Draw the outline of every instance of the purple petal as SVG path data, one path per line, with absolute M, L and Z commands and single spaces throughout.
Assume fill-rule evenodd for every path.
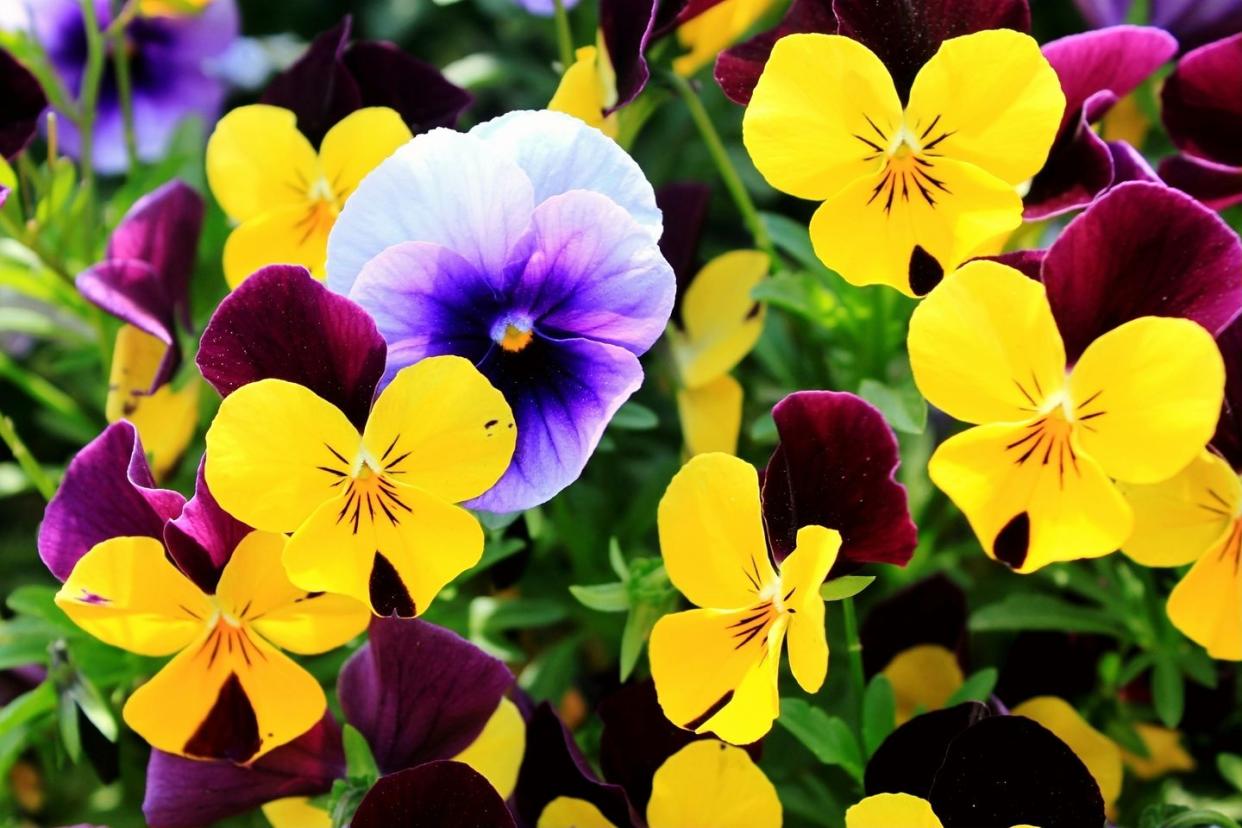
M 331 127 L 362 106 L 362 97 L 357 83 L 342 60 L 351 35 L 352 19 L 347 15 L 333 28 L 318 35 L 307 48 L 300 58 L 272 80 L 264 91 L 260 102 L 287 109 L 295 113 L 299 130 L 317 147 Z
M 1002 254 L 990 258 L 1017 270 L 1035 281 L 1041 281 L 1043 263 L 1048 251 L 1040 250 L 1021 250 Z
M 642 384 L 643 371 L 636 357 L 625 349 L 586 339 L 551 340 L 537 335 L 530 345 L 514 354 L 495 347 L 478 367 L 504 395 L 513 410 L 517 428 L 517 443 L 511 466 L 492 489 L 467 504 L 471 508 L 500 513 L 520 511 L 542 504 L 578 478 L 617 408 Z
M 505 803 L 486 778 L 466 764 L 452 761 L 435 761 L 381 778 L 362 800 L 350 823 L 355 828 L 515 828 L 515 822 Z
M 1153 315 L 1189 318 L 1215 333 L 1234 318 L 1242 307 L 1242 242 L 1217 215 L 1180 192 L 1155 184 L 1134 181 L 1113 188 L 1072 222 L 1048 251 L 1042 277 L 1071 364 L 1095 338 L 1117 326 L 1141 316 Z M 1151 216 L 1160 216 L 1159 226 L 1152 226 Z
M 1233 37 L 1204 46 L 1184 56 L 1162 89 L 1163 120 L 1174 143 L 1188 154 L 1206 160 L 1235 167 L 1242 166 L 1242 79 L 1242 33 Z
M 71 460 L 58 491 L 46 507 L 37 542 L 41 559 L 58 579 L 65 580 L 79 559 L 98 543 L 113 537 L 129 536 L 162 537 L 165 522 L 179 515 L 186 500 L 179 493 L 156 487 L 136 430 L 128 421 L 120 421 L 109 426 Z
M 1128 16 L 1129 8 L 1134 0 L 1075 0 L 1077 6 L 1088 24 L 1094 28 L 1100 28 L 1117 25 L 1125 22 Z
M 914 646 L 935 643 L 955 653 L 965 663 L 968 639 L 966 596 L 962 589 L 945 575 L 937 574 L 911 584 L 874 605 L 865 618 L 860 634 L 865 672 L 869 676 L 883 670 L 896 655 Z
M 674 271 L 677 287 L 677 299 L 681 298 L 697 271 L 698 251 L 711 197 L 711 190 L 708 185 L 696 182 L 687 181 L 668 184 L 660 188 L 656 193 L 657 205 L 664 216 L 664 232 L 659 243 L 661 252 Z M 679 315 L 675 306 L 674 315 Z
M 301 267 L 274 264 L 255 273 L 220 303 L 203 334 L 196 362 L 204 376 L 224 397 L 244 384 L 266 378 L 277 378 L 301 384 L 341 409 L 360 429 L 365 424 L 374 390 L 383 371 L 386 354 L 385 342 L 367 312 L 345 297 L 332 293 Z
M 423 763 L 455 756 L 476 739 L 515 679 L 504 664 L 448 630 L 417 619 L 373 618 L 367 643 L 347 661 L 340 674 L 338 692 L 345 719 L 366 737 L 381 771 L 387 774 Z
M 1242 202 L 1242 168 L 1216 164 L 1183 155 L 1177 155 L 1162 160 L 1159 167 L 1159 176 L 1169 185 L 1190 195 L 1211 209 L 1222 210 Z
M 398 112 L 415 135 L 439 127 L 454 127 L 463 111 L 473 103 L 473 95 L 447 80 L 435 66 L 410 56 L 391 43 L 376 41 L 357 41 L 346 51 L 345 62 L 362 92 L 362 106 L 386 106 Z
M 213 594 L 222 571 L 237 545 L 252 529 L 223 510 L 208 489 L 204 473 L 205 459 L 200 462 L 197 472 L 194 495 L 185 505 L 180 515 L 165 525 L 163 535 L 166 548 L 170 556 L 180 569 L 206 593 Z
M 1223 409 L 1212 444 L 1235 469 L 1242 469 L 1242 316 L 1218 334 L 1216 338 L 1226 365 L 1226 383 Z
M 629 828 L 643 824 L 633 814 L 626 792 L 621 786 L 600 782 L 579 749 L 572 735 L 549 705 L 545 702 L 540 704 L 527 724 L 527 746 L 513 798 L 517 814 L 524 824 L 535 825 L 548 803 L 561 796 L 583 799 L 595 805 L 606 819 L 619 828 Z
M 79 274 L 75 281 L 77 288 L 88 300 L 122 320 L 153 336 L 168 346 L 152 381 L 151 392 L 170 381 L 180 364 L 181 352 L 175 331 L 176 325 L 177 301 L 171 291 L 171 285 L 153 265 L 139 259 L 108 259 Z
M 835 0 L 833 7 L 839 23 L 839 33 L 854 39 L 871 49 L 885 64 L 903 101 L 907 98 L 916 74 L 947 39 L 983 30 L 1005 28 L 1023 32 L 1030 31 L 1030 12 L 1026 0 L 923 0 L 917 3 L 906 0 Z
M 722 52 L 718 55 L 714 70 L 715 80 L 729 99 L 740 105 L 747 105 L 776 41 L 789 34 L 802 33 L 815 33 L 836 34 L 838 30 L 837 18 L 832 7 L 832 0 L 794 0 L 781 22 L 776 26 Z
M 340 729 L 329 712 L 315 727 L 295 740 L 264 755 L 250 766 L 239 766 L 230 762 L 192 760 L 153 749 L 148 762 L 143 812 L 148 824 L 157 828 L 193 828 L 242 814 L 274 800 L 294 796 L 313 796 L 329 792 L 335 779 L 345 776 L 345 766 Z
M 615 77 L 615 82 L 618 99 L 613 109 L 619 109 L 633 100 L 645 87 L 650 75 L 644 53 L 651 35 L 658 1 L 654 0 L 599 0 L 599 27 Z
M 917 543 L 917 530 L 909 515 L 905 488 L 894 480 L 899 461 L 897 439 L 879 411 L 856 395 L 826 391 L 801 391 L 787 396 L 772 409 L 780 440 L 765 469 L 763 485 L 763 510 L 770 545 L 777 561 L 782 560 L 794 550 L 798 528 L 815 524 L 840 531 L 843 541 L 837 566 L 873 562 L 906 565 Z
M 1092 129 L 1084 110 L 1080 109 L 1073 129 L 1062 134 L 1055 143 L 1044 166 L 1032 181 L 1030 189 L 1024 199 L 1024 218 L 1031 221 L 1047 218 L 1086 206 L 1113 183 L 1115 173 L 1113 156 L 1106 142 Z
M 1151 0 L 1150 17 L 1152 24 L 1168 30 L 1178 37 L 1183 50 L 1188 50 L 1235 33 L 1242 29 L 1242 3 L 1238 0 Z
M 0 155 L 12 159 L 26 147 L 36 132 L 38 120 L 48 103 L 41 86 L 36 78 L 6 50 L 0 48 Z
M 1123 183 L 1127 181 L 1141 181 L 1157 184 L 1161 183 L 1160 178 L 1145 157 L 1136 149 L 1126 141 L 1109 141 L 1108 145 L 1113 161 L 1115 184 Z

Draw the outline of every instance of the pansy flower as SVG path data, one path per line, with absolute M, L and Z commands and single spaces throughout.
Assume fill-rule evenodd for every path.
M 1181 152 L 1162 161 L 1159 168 L 1160 176 L 1168 183 L 1194 196 L 1208 206 L 1219 210 L 1242 202 L 1242 112 L 1242 96 L 1237 95 L 1235 82 L 1242 69 L 1242 33 L 1200 47 L 1182 57 L 1162 88 L 1162 118 L 1170 137 Z
M 1057 77 L 1031 37 L 1011 30 L 990 30 L 946 39 L 906 86 L 865 43 L 842 35 L 798 34 L 783 37 L 772 50 L 743 118 L 743 139 L 752 160 L 768 182 L 781 192 L 821 202 L 809 226 L 817 257 L 853 285 L 886 284 L 914 297 L 927 293 L 948 272 L 973 256 L 997 251 L 1004 238 L 1020 224 L 1022 207 L 1017 189 L 1043 167 L 1066 105 Z
M 397 775 L 404 770 L 447 761 L 466 763 L 482 776 L 502 801 L 513 793 L 525 748 L 526 726 L 514 703 L 506 697 L 515 679 L 506 667 L 456 634 L 420 620 L 373 619 L 367 643 L 343 666 L 337 687 L 345 720 L 364 735 L 382 774 Z M 327 816 L 306 800 L 329 791 L 334 781 L 346 775 L 339 725 L 329 715 L 303 736 L 245 766 L 227 762 L 190 761 L 175 755 L 153 750 L 149 763 L 143 812 L 149 823 L 167 828 L 187 828 L 241 814 L 261 806 L 277 828 L 305 828 L 305 824 L 281 819 L 287 815 Z
M 77 287 L 86 298 L 125 322 L 116 336 L 105 411 L 109 423 L 125 418 L 135 425 L 151 455 L 156 478 L 164 478 L 185 450 L 196 426 L 199 384 L 195 376 L 178 389 L 171 383 L 182 359 L 177 330 L 190 326 L 189 288 L 205 208 L 199 194 L 176 179 L 139 199 L 121 220 L 109 239 L 105 259 L 76 277 Z
M 36 133 L 39 118 L 47 106 L 47 99 L 39 82 L 31 72 L 5 49 L 0 49 L 0 94 L 6 102 L 0 117 L 0 155 L 9 160 L 24 150 Z
M 1058 74 L 1067 102 L 1059 130 L 1046 164 L 1034 177 L 1025 196 L 1025 215 L 1028 220 L 1044 218 L 1085 206 L 1110 186 L 1128 180 L 1159 180 L 1135 147 L 1124 141 L 1105 139 L 1093 129 L 1120 100 L 1131 93 L 1177 52 L 1177 41 L 1161 29 L 1132 26 L 1118 26 L 1096 31 L 1072 35 L 1047 43 L 1042 52 Z
M 172 660 L 129 696 L 123 711 L 125 722 L 155 748 L 185 756 L 246 762 L 296 738 L 315 724 L 326 711 L 326 699 L 317 681 L 281 650 L 310 655 L 338 647 L 364 630 L 368 615 L 364 605 L 343 596 L 303 591 L 289 582 L 280 563 L 286 537 L 252 530 L 219 509 L 200 472 L 195 497 L 178 509 L 178 494 L 153 489 L 137 435 L 129 423 L 111 425 L 71 462 L 63 485 L 48 507 L 40 537 L 40 552 L 54 574 L 64 580 L 55 602 L 80 627 L 108 644 L 146 656 L 173 656 Z
M 1140 7 L 1137 0 L 1074 0 L 1089 25 L 1098 28 L 1123 24 L 1133 19 L 1135 8 L 1141 8 L 1147 12 L 1146 20 L 1153 26 L 1166 30 L 1176 37 L 1183 50 L 1191 49 L 1211 41 L 1242 31 L 1242 3 L 1237 0 L 1149 0 Z
M 237 38 L 239 23 L 235 0 L 213 0 L 199 15 L 136 15 L 125 25 L 123 37 L 128 56 L 132 93 L 133 121 L 139 159 L 150 162 L 164 157 L 179 124 L 192 116 L 208 124 L 217 117 L 226 92 L 225 84 L 207 70 L 210 61 L 224 54 Z M 80 94 L 88 66 L 88 50 L 82 4 L 79 0 L 33 0 L 30 17 L 35 34 L 64 86 L 75 98 Z M 110 57 L 100 83 L 94 122 L 93 165 L 103 173 L 123 172 L 127 164 L 122 107 L 117 76 Z M 63 151 L 76 157 L 81 152 L 81 138 L 72 120 L 60 116 L 57 128 L 58 142 Z M 114 20 L 113 4 L 105 0 L 94 0 L 96 19 L 102 30 Z
M 775 0 L 695 0 L 689 0 L 678 17 L 676 29 L 677 41 L 684 51 L 673 59 L 673 70 L 684 76 L 691 76 L 714 61 L 720 52 L 730 46 L 749 31 L 777 4 Z
M 915 382 L 930 402 L 954 417 L 976 426 L 942 443 L 928 464 L 931 478 L 965 514 L 987 554 L 1018 572 L 1031 572 L 1051 562 L 1105 555 L 1119 548 L 1131 533 L 1132 511 L 1113 482 L 1153 483 L 1170 477 L 1196 457 L 1212 434 L 1224 385 L 1223 363 L 1211 336 L 1242 308 L 1242 245 L 1215 215 L 1173 190 L 1147 183 L 1126 183 L 1114 188 L 1068 226 L 1046 255 L 1034 257 L 1041 282 L 995 262 L 972 262 L 947 279 L 912 316 L 908 343 Z M 1162 215 L 1161 227 L 1151 228 L 1149 216 Z
M 376 383 L 383 345 L 365 312 L 348 300 L 328 292 L 299 267 L 273 266 L 260 271 L 221 304 L 209 325 L 198 357 L 210 382 L 228 392 L 207 434 L 206 476 L 224 509 L 265 532 L 292 533 L 283 561 L 291 580 L 308 590 L 340 592 L 370 605 L 376 614 L 411 617 L 424 611 L 442 587 L 481 558 L 484 537 L 476 518 L 456 504 L 482 494 L 502 475 L 512 457 L 515 435 L 513 417 L 503 397 L 467 360 L 453 356 L 429 357 L 401 370 L 370 406 L 369 396 Z M 257 358 L 283 360 L 291 342 L 322 336 L 328 352 L 306 353 L 307 371 L 292 363 L 265 377 L 265 365 L 248 357 L 248 348 L 277 331 L 288 334 L 275 351 Z M 290 326 L 315 322 L 328 328 L 323 331 L 298 331 Z M 241 320 L 260 327 L 256 333 L 235 325 Z M 310 385 L 288 380 L 301 372 Z
M 369 311 L 389 347 L 385 384 L 403 368 L 429 356 L 452 354 L 467 358 L 506 396 L 517 420 L 517 445 L 512 464 L 496 486 L 470 505 L 493 512 L 514 512 L 543 503 L 578 477 L 615 411 L 643 381 L 639 358 L 664 331 L 674 298 L 674 275 L 656 245 L 662 226 L 652 189 L 633 159 L 597 130 L 561 113 L 522 111 L 481 124 L 464 135 L 440 129 L 417 137 L 377 168 L 363 182 L 334 227 L 329 244 L 328 285 Z

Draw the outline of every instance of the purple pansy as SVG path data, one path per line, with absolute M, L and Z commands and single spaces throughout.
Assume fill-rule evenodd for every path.
M 1057 137 L 1044 168 L 1033 179 L 1025 201 L 1027 219 L 1044 218 L 1084 206 L 1109 187 L 1127 180 L 1155 180 L 1155 175 L 1134 149 L 1123 142 L 1105 142 L 1092 128 L 1121 98 L 1130 93 L 1176 53 L 1177 42 L 1161 29 L 1132 26 L 1116 27 L 1073 35 L 1045 44 L 1043 53 L 1057 73 L 1066 97 L 1066 108 Z
M 1147 22 L 1176 36 L 1183 50 L 1190 49 L 1242 30 L 1242 0 L 1146 0 Z M 1074 0 L 1086 20 L 1092 27 L 1106 27 L 1130 22 L 1137 0 Z
M 227 89 L 206 70 L 211 59 L 221 56 L 237 38 L 239 24 L 235 0 L 214 0 L 200 14 L 174 17 L 136 16 L 124 29 L 133 93 L 133 115 L 139 159 L 152 162 L 164 156 L 181 120 L 194 115 L 210 125 L 219 113 Z M 33 29 L 67 90 L 76 97 L 80 92 L 87 64 L 87 37 L 80 0 L 30 0 Z M 100 172 L 117 173 L 127 166 L 122 113 L 114 65 L 109 55 L 100 87 L 94 128 L 93 163 Z M 60 144 L 64 151 L 77 157 L 81 149 L 81 138 L 74 124 L 62 116 L 57 123 Z M 113 19 L 112 4 L 106 0 L 94 0 L 99 27 L 106 28 Z
M 843 35 L 858 41 L 875 53 L 889 70 L 899 94 L 904 100 L 919 70 L 936 52 L 944 40 L 982 30 L 1004 28 L 1027 32 L 1031 26 L 1027 0 L 794 0 L 783 20 L 775 27 L 721 53 L 716 62 L 715 78 L 727 97 L 740 105 L 748 103 L 773 47 L 780 38 L 790 34 L 808 32 Z
M 270 82 L 260 102 L 291 110 L 297 115 L 297 127 L 316 147 L 331 127 L 353 112 L 364 107 L 383 106 L 396 110 L 415 134 L 437 127 L 453 127 L 462 111 L 474 100 L 469 93 L 445 79 L 437 68 L 406 54 L 391 43 L 376 41 L 350 41 L 353 20 L 347 16 L 335 27 L 319 35 L 295 63 Z
M 6 50 L 0 48 L 0 156 L 12 158 L 22 151 L 33 137 L 37 129 L 38 119 L 47 105 L 47 99 L 40 84 L 33 74 Z
M 329 240 L 327 285 L 369 311 L 389 347 L 385 382 L 400 369 L 428 356 L 454 354 L 469 358 L 506 397 L 518 423 L 517 447 L 511 467 L 493 488 L 470 505 L 493 512 L 514 512 L 543 503 L 578 477 L 616 409 L 641 385 L 643 374 L 638 359 L 664 331 L 673 305 L 676 279 L 657 246 L 662 224 L 651 187 L 634 161 L 604 134 L 567 115 L 545 112 L 514 112 L 461 134 L 438 130 L 416 137 L 366 177 L 337 220 Z
M 1161 163 L 1159 172 L 1163 179 L 1215 209 L 1221 209 L 1242 202 L 1242 85 L 1237 81 L 1242 75 L 1242 33 L 1196 49 L 1183 57 L 1162 89 L 1162 118 L 1171 138 L 1182 153 Z
M 204 215 L 204 202 L 197 192 L 181 181 L 174 180 L 140 198 L 124 216 L 110 237 L 104 260 L 77 276 L 76 286 L 87 299 L 115 316 L 149 334 L 168 346 L 151 386 L 151 392 L 170 380 L 180 364 L 181 352 L 177 337 L 177 325 L 190 326 L 189 286 Z

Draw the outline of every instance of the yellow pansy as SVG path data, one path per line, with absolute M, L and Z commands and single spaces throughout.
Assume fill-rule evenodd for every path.
M 658 507 L 658 525 L 663 560 L 670 580 L 698 609 L 666 615 L 655 624 L 650 641 L 650 663 L 659 702 L 670 722 L 699 733 L 710 732 L 733 744 L 749 744 L 766 734 L 779 713 L 777 678 L 781 651 L 788 635 L 790 665 L 795 678 L 808 693 L 821 687 L 827 671 L 828 649 L 820 588 L 836 557 L 841 541 L 839 532 L 814 525 L 798 531 L 796 549 L 777 570 L 770 560 L 763 529 L 757 472 L 746 462 L 722 453 L 695 456 L 675 475 Z
M 328 234 L 347 199 L 370 171 L 413 136 L 399 114 L 387 107 L 369 107 L 352 112 L 328 131 L 318 152 L 296 126 L 296 114 L 283 108 L 259 104 L 236 108 L 219 120 L 205 150 L 208 185 L 227 216 L 238 224 L 225 243 L 223 264 L 226 280 L 233 288 L 257 269 L 269 264 L 298 264 L 307 268 L 318 278 L 323 280 Z
M 869 796 L 847 810 L 845 817 L 845 828 L 943 828 L 943 824 L 933 811 L 929 802 L 919 797 L 903 793 L 887 793 Z M 1016 825 L 1011 828 L 1036 828 L 1028 825 Z
M 273 828 L 331 828 L 333 822 L 329 812 L 312 804 L 308 797 L 288 797 L 267 803 L 262 806 L 262 813 Z
M 994 249 L 1021 222 L 1022 202 L 1017 189 L 1043 167 L 1066 105 L 1058 78 L 1032 37 L 1009 30 L 989 30 L 946 40 L 920 71 L 904 105 L 883 62 L 860 42 L 838 35 L 796 34 L 782 38 L 774 47 L 744 117 L 743 139 L 754 163 L 771 185 L 794 196 L 823 202 L 811 220 L 810 233 L 818 258 L 854 285 L 886 284 L 913 296 L 922 295 L 964 261 Z
M 516 433 L 512 412 L 503 397 L 469 361 L 454 355 L 425 359 L 400 371 L 376 401 L 361 435 L 341 411 L 306 388 L 272 378 L 246 385 L 225 398 L 207 434 L 206 479 L 220 506 L 247 524 L 273 532 L 293 532 L 283 560 L 291 580 L 306 590 L 339 592 L 369 604 L 377 614 L 409 617 L 423 612 L 444 585 L 480 560 L 484 535 L 475 517 L 456 504 L 480 495 L 496 482 L 511 461 Z
M 1224 369 L 1219 350 L 1208 332 L 1190 320 L 1144 317 L 1122 324 L 1093 341 L 1070 371 L 1043 285 L 996 262 L 977 261 L 952 274 L 913 312 L 907 341 L 915 381 L 930 403 L 974 427 L 943 442 L 929 462 L 929 476 L 963 511 L 988 555 L 1025 574 L 1053 562 L 1106 555 L 1121 547 L 1132 531 L 1133 511 L 1113 481 L 1150 484 L 1172 476 L 1196 457 L 1213 434 L 1223 395 Z
M 745 34 L 776 4 L 776 0 L 722 0 L 677 27 L 677 37 L 679 44 L 688 51 L 672 60 L 674 71 L 683 76 L 693 75 L 714 60 L 720 51 L 730 46 Z
M 921 712 L 936 710 L 944 707 L 965 681 L 956 655 L 943 646 L 935 644 L 921 644 L 907 649 L 894 656 L 882 671 L 892 687 L 896 705 L 896 722 L 899 726 Z
M 526 735 L 526 723 L 516 705 L 507 698 L 503 698 L 476 739 L 452 760 L 469 765 L 488 780 L 504 800 L 508 799 L 515 789 L 519 771 L 525 753 Z
M 55 598 L 57 605 L 79 626 L 105 643 L 145 656 L 176 656 L 128 698 L 122 713 L 126 723 L 156 749 L 192 757 L 249 761 L 303 734 L 324 716 L 327 701 L 318 681 L 276 647 L 302 654 L 322 653 L 345 643 L 364 630 L 370 617 L 365 605 L 344 596 L 309 592 L 290 583 L 280 562 L 286 537 L 255 530 L 240 542 L 222 571 L 215 593 L 208 595 L 171 563 L 161 542 L 149 537 L 116 537 L 95 545 L 76 565 Z
M 615 139 L 619 132 L 619 122 L 617 112 L 604 114 L 616 104 L 618 97 L 613 74 L 601 42 L 601 47 L 588 46 L 577 49 L 575 62 L 565 70 L 557 89 L 546 108 L 574 116 Z

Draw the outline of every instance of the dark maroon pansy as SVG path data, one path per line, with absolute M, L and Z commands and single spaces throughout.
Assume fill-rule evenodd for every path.
M 271 265 L 256 272 L 220 303 L 203 333 L 196 361 L 204 377 L 224 397 L 245 384 L 267 378 L 282 379 L 302 385 L 342 410 L 359 429 L 365 424 L 374 392 L 385 366 L 387 347 L 370 315 L 351 300 L 332 292 L 314 279 L 305 268 L 289 265 Z
M 311 730 L 289 743 L 267 753 L 246 767 L 223 761 L 192 760 L 153 749 L 148 762 L 143 812 L 148 824 L 156 828 L 194 828 L 248 812 L 270 801 L 291 796 L 314 796 L 329 792 L 334 780 L 345 775 L 345 762 L 340 729 L 329 713 Z
M 1167 184 L 1191 195 L 1210 208 L 1220 211 L 1242 202 L 1242 167 L 1234 167 L 1197 159 L 1183 154 L 1168 157 L 1162 160 L 1158 169 L 1159 177 Z
M 671 321 L 680 326 L 682 301 L 686 291 L 697 273 L 699 248 L 711 198 L 711 188 L 705 184 L 687 181 L 667 184 L 656 190 L 656 203 L 663 216 L 663 233 L 659 242 L 660 251 L 673 269 L 676 280 L 676 297 Z
M 1091 342 L 1111 329 L 1139 317 L 1150 315 L 1193 319 L 1215 335 L 1242 310 L 1242 241 L 1216 214 L 1180 192 L 1158 184 L 1133 182 L 1116 186 L 1072 221 L 1045 254 L 1041 275 L 1056 322 L 1064 340 L 1068 359 L 1073 364 Z M 1151 216 L 1160 216 L 1158 225 L 1153 226 Z
M 89 300 L 113 315 L 155 337 L 168 346 L 152 384 L 152 391 L 169 381 L 180 364 L 181 354 L 176 332 L 178 320 L 186 329 L 190 327 L 189 286 L 205 210 L 201 196 L 184 182 L 174 180 L 140 198 L 125 215 L 111 235 L 104 260 L 80 274 L 75 281 L 79 291 Z
M 1013 707 L 1036 696 L 1053 696 L 1072 701 L 1091 694 L 1098 683 L 1100 658 L 1115 646 L 1114 640 L 1106 636 L 1056 631 L 1039 631 L 1029 630 L 1020 633 L 1006 642 L 999 668 L 999 676 L 993 693 Z M 1056 669 L 1049 669 L 1047 665 L 1056 665 Z
M 126 420 L 109 426 L 71 460 L 58 490 L 46 507 L 37 542 L 40 557 L 54 576 L 63 581 L 68 577 L 77 561 L 98 543 L 113 537 L 140 536 L 162 539 L 165 523 L 181 513 L 186 498 L 177 492 L 156 487 L 136 429 Z
M 7 158 L 13 158 L 27 146 L 37 131 L 38 119 L 47 106 L 48 102 L 40 84 L 33 74 L 6 50 L 0 48 L 0 154 Z
M 633 811 L 625 790 L 619 785 L 600 781 L 577 746 L 572 735 L 549 705 L 545 702 L 537 706 L 527 723 L 526 750 L 513 797 L 517 815 L 524 825 L 535 825 L 548 803 L 561 796 L 582 799 L 592 803 L 616 828 L 637 828 L 643 824 Z
M 967 606 L 965 592 L 944 574 L 937 574 L 911 584 L 872 606 L 861 627 L 860 638 L 865 672 L 868 676 L 882 671 L 896 655 L 914 646 L 929 644 L 940 645 L 955 653 L 964 666 L 967 654 Z
M 382 777 L 362 800 L 351 821 L 352 828 L 515 828 L 514 819 L 504 801 L 487 780 L 470 766 L 460 762 L 440 760 Z
M 336 27 L 320 34 L 292 66 L 272 80 L 260 100 L 264 103 L 289 109 L 296 114 L 298 128 L 317 146 L 329 129 L 346 116 L 362 107 L 383 106 L 396 110 L 415 134 L 439 127 L 452 127 L 473 99 L 469 93 L 448 81 L 434 66 L 409 56 L 390 43 L 373 41 L 350 41 L 352 21 L 347 15 Z
M 366 737 L 381 771 L 387 774 L 427 762 L 455 757 L 475 740 L 515 680 L 506 666 L 451 631 L 417 619 L 373 618 L 367 643 L 347 660 L 339 676 L 338 693 L 345 719 Z
M 1116 183 L 1141 177 L 1144 171 L 1125 155 L 1117 165 L 1114 150 L 1090 126 L 1104 116 L 1118 100 L 1130 93 L 1176 53 L 1176 39 L 1160 29 L 1134 26 L 1118 26 L 1060 38 L 1044 46 L 1042 51 L 1058 75 L 1067 100 L 1059 132 L 1044 168 L 1035 176 L 1025 200 L 1027 219 L 1039 219 L 1084 206 L 1101 192 Z
M 628 104 L 643 90 L 650 76 L 645 53 L 653 28 L 658 0 L 599 0 L 599 26 L 601 35 L 615 78 L 617 101 L 610 111 L 614 111 Z
M 194 496 L 186 503 L 180 515 L 166 524 L 163 531 L 163 539 L 169 555 L 181 571 L 207 593 L 213 595 L 224 566 L 241 540 L 252 531 L 251 527 L 239 521 L 221 508 L 208 488 L 205 478 L 205 459 L 200 462 L 197 472 Z
M 1026 0 L 834 0 L 795 0 L 783 21 L 775 28 L 722 52 L 716 63 L 715 76 L 725 95 L 740 105 L 748 102 L 773 46 L 779 38 L 789 34 L 807 32 L 844 35 L 860 42 L 876 54 L 888 68 L 901 99 L 905 101 L 917 73 L 947 39 L 983 30 L 1005 28 L 1026 32 L 1030 30 L 1030 13 Z
M 1235 469 L 1242 470 L 1242 318 L 1241 316 L 1217 335 L 1217 342 L 1225 362 L 1226 374 L 1225 396 L 1222 412 L 1212 444 Z
M 912 556 L 917 542 L 917 530 L 909 514 L 905 488 L 894 479 L 900 461 L 896 436 L 878 410 L 854 394 L 826 391 L 804 391 L 790 394 L 772 409 L 780 440 L 764 471 L 762 489 L 763 515 L 774 560 L 781 561 L 794 550 L 798 528 L 815 524 L 840 531 L 843 541 L 834 571 L 841 572 L 863 563 L 887 563 L 904 566 Z

